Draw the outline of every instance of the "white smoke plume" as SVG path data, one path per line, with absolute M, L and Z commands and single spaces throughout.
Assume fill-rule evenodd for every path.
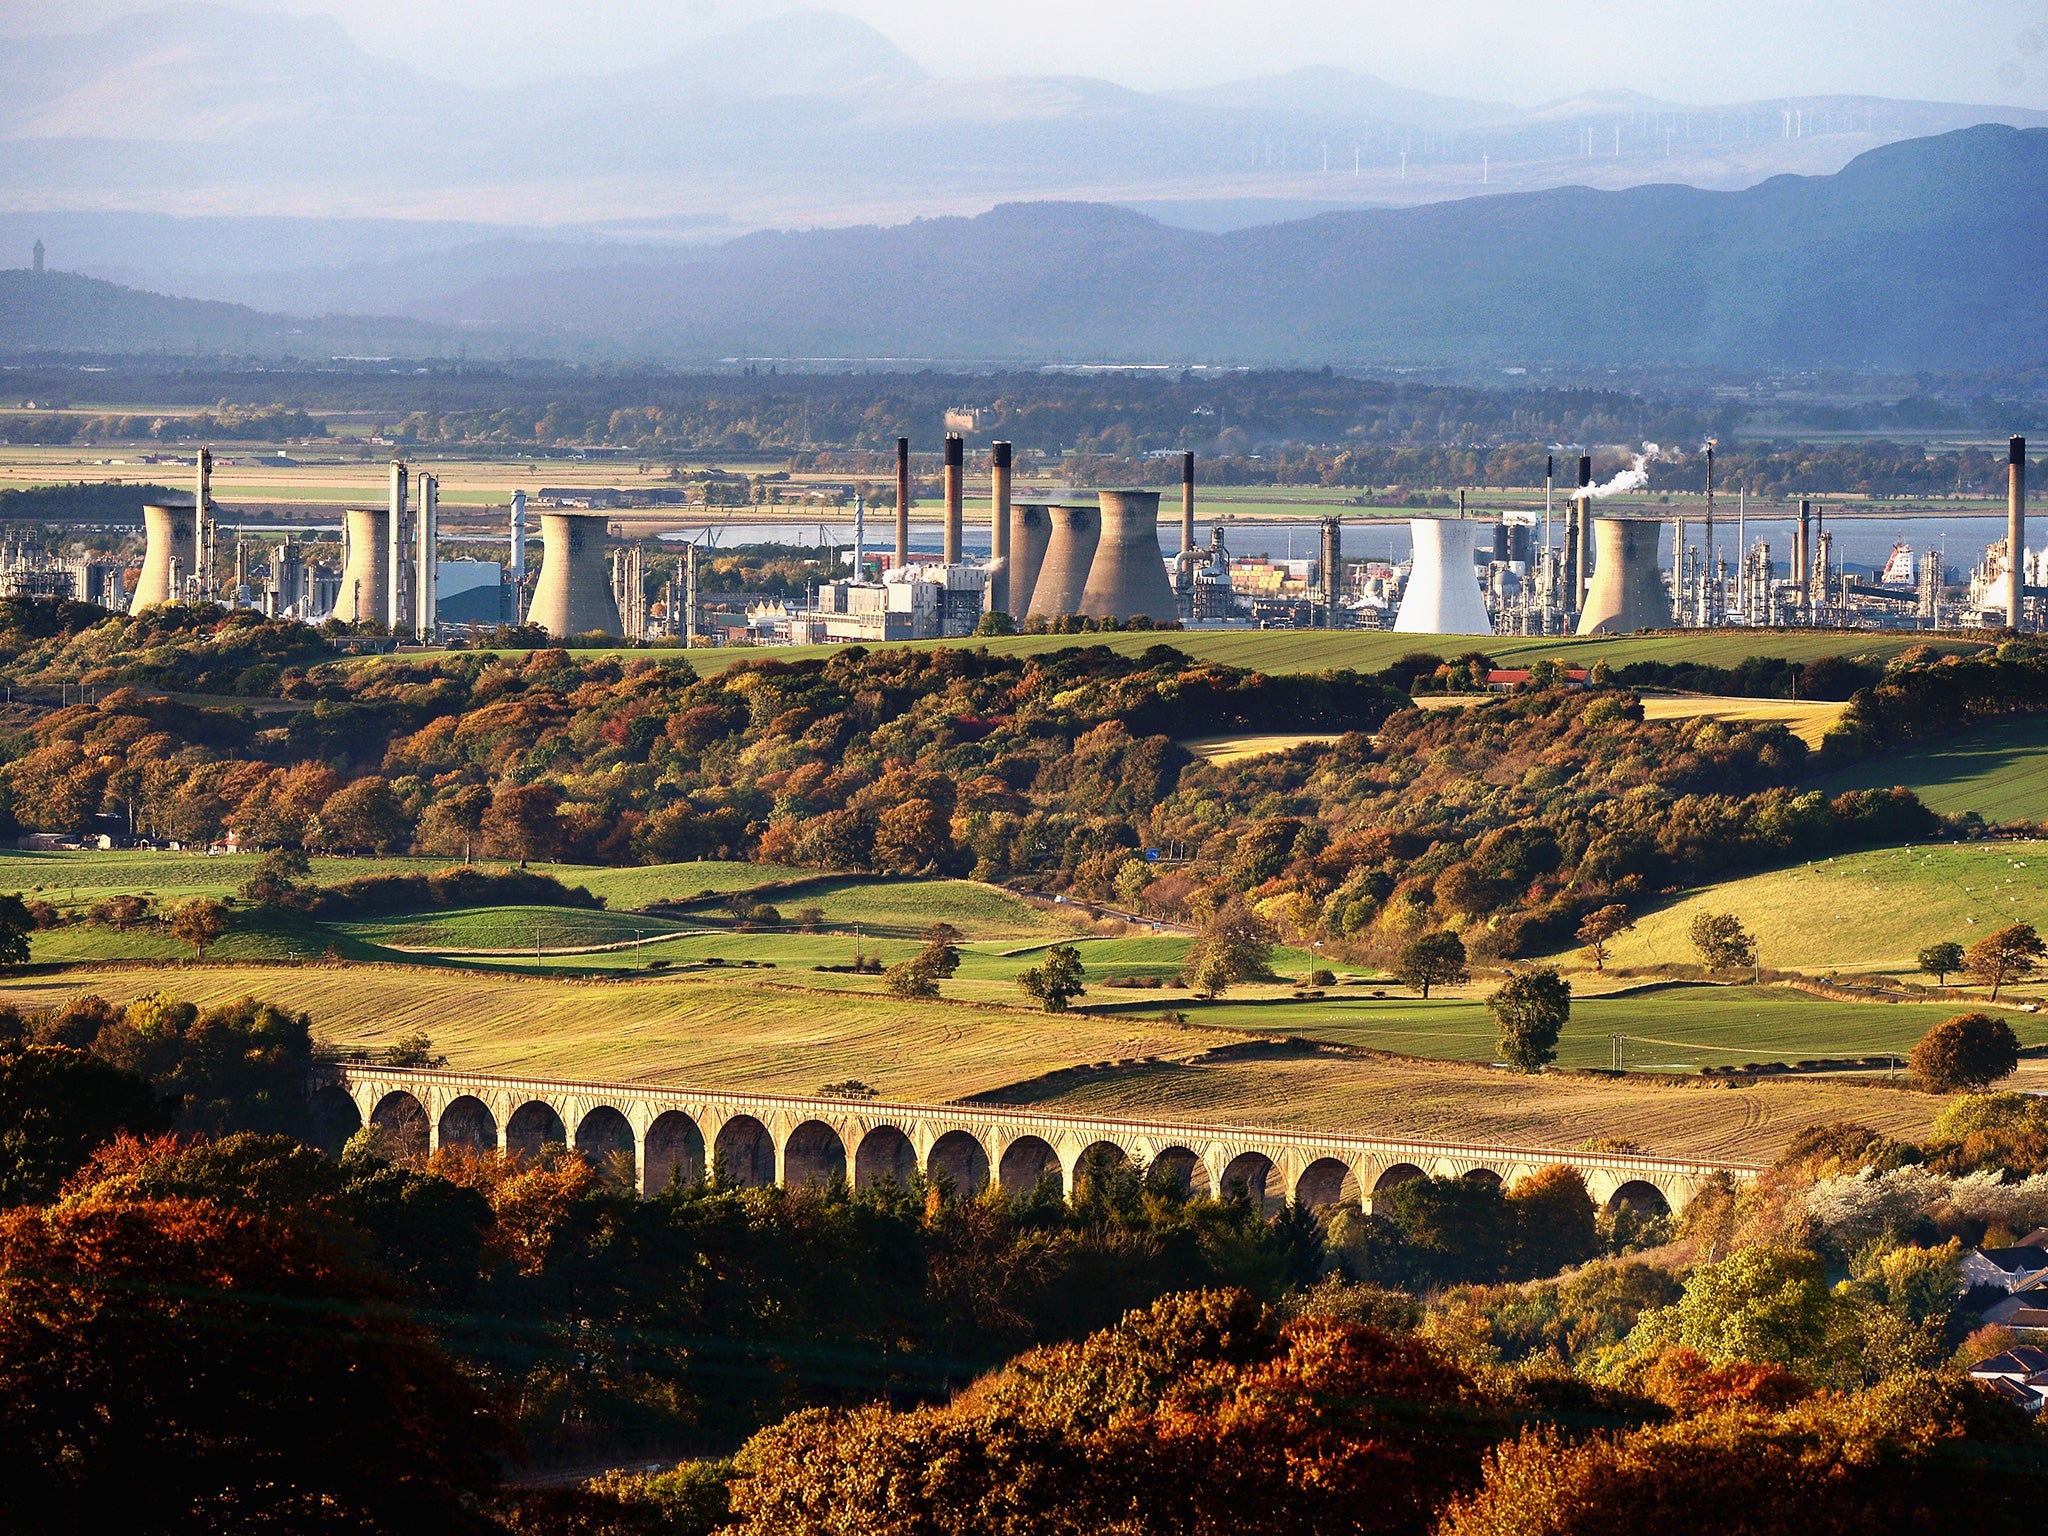
M 1596 500 L 1645 488 L 1649 480 L 1649 465 L 1661 456 L 1662 450 L 1656 442 L 1645 442 L 1641 453 L 1633 454 L 1630 468 L 1620 472 L 1609 481 L 1597 486 L 1589 487 L 1586 494 Z

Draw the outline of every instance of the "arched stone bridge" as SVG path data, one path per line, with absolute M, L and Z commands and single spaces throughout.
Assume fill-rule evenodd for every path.
M 1146 1171 L 1162 1165 L 1191 1193 L 1226 1193 L 1239 1186 L 1269 1205 L 1294 1198 L 1311 1206 L 1356 1201 L 1369 1211 L 1374 1195 L 1422 1174 L 1479 1178 L 1508 1184 L 1553 1163 L 1577 1168 L 1600 1205 L 1681 1210 L 1716 1170 L 1716 1165 L 1656 1157 L 1372 1138 L 1298 1131 L 1058 1115 L 999 1106 L 939 1105 L 723 1092 L 679 1087 L 537 1079 L 343 1063 L 331 1067 L 317 1095 L 341 1132 L 378 1124 L 418 1153 L 449 1145 L 531 1154 L 550 1143 L 563 1143 L 595 1158 L 630 1158 L 637 1187 L 652 1193 L 676 1177 L 692 1183 L 714 1159 L 730 1182 L 743 1186 L 826 1184 L 837 1174 L 861 1189 L 891 1177 L 904 1184 L 919 1170 L 973 1192 L 994 1180 L 1007 1190 L 1026 1191 L 1051 1172 L 1068 1193 L 1091 1151 L 1120 1155 Z

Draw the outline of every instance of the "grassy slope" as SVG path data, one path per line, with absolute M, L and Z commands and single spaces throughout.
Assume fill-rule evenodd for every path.
M 1276 673 L 1348 668 L 1377 671 L 1403 655 L 1423 650 L 1448 657 L 1479 649 L 1506 665 L 1553 657 L 1584 665 L 1603 658 L 1617 667 L 1637 660 L 1691 661 L 1731 666 L 1750 656 L 1776 656 L 1799 660 L 1838 655 L 1886 660 L 1930 637 L 1911 634 L 1813 631 L 1729 631 L 1709 637 L 1679 633 L 1609 638 L 1519 638 L 1500 636 L 1421 636 L 1379 631 L 1302 632 L 1231 630 L 1227 631 L 1142 632 L 1073 636 L 1023 636 L 943 642 L 915 642 L 912 648 L 942 644 L 983 646 L 999 655 L 1033 655 L 1096 643 L 1133 657 L 1156 645 L 1164 644 L 1197 658 Z M 699 649 L 688 656 L 702 675 L 712 675 L 744 661 L 803 661 L 832 654 L 836 646 Z M 574 654 L 621 654 L 664 658 L 675 651 L 595 651 Z M 1975 642 L 1946 638 L 1933 642 L 1945 649 L 1973 649 Z
M 1638 918 L 1636 929 L 1616 940 L 1610 964 L 1624 967 L 1695 961 L 1686 932 L 1698 912 L 1733 912 L 1758 937 L 1762 965 L 1813 972 L 1834 968 L 1864 972 L 1908 973 L 1920 948 L 1947 938 L 1967 945 L 2006 923 L 2021 919 L 2048 929 L 2048 843 L 1948 843 L 1866 851 L 1734 880 L 1695 892 Z
M 404 966 L 312 966 L 292 968 L 212 966 L 89 970 L 11 980 L 3 995 L 42 1007 L 88 990 L 119 1000 L 162 988 L 204 1004 L 254 993 L 311 1012 L 320 1038 L 339 1046 L 380 1048 L 408 1029 L 425 1029 L 456 1068 L 614 1081 L 632 1079 L 803 1093 L 846 1076 L 860 1078 L 887 1095 L 937 1100 L 983 1091 L 1064 1066 L 1202 1050 L 1220 1037 L 1150 1020 L 1045 1015 L 1016 1009 L 903 1003 L 871 989 L 824 997 L 814 991 L 783 988 L 774 973 L 732 970 L 657 981 L 594 984 L 517 975 L 438 974 Z
M 2048 716 L 1999 723 L 1959 735 L 1949 741 L 1854 765 L 1817 782 L 1832 794 L 1856 788 L 1902 785 L 1913 790 L 1931 808 L 1950 815 L 1976 811 L 1992 822 L 2048 822 Z

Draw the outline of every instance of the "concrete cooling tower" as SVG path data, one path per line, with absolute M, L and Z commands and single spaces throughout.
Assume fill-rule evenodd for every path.
M 1482 525 L 1470 520 L 1411 519 L 1414 559 L 1394 630 L 1403 633 L 1436 634 L 1493 634 L 1493 626 L 1482 596 L 1474 561 L 1474 541 Z
M 1174 619 L 1179 608 L 1167 575 L 1157 532 L 1159 492 L 1136 490 L 1100 492 L 1099 539 L 1078 611 L 1087 617 L 1126 619 L 1140 615 L 1158 619 Z
M 1052 618 L 1078 614 L 1100 538 L 1100 510 L 1090 504 L 1057 504 L 1049 507 L 1050 535 L 1030 598 L 1028 615 Z
M 596 632 L 618 637 L 623 630 L 612 592 L 603 544 L 606 524 L 605 517 L 550 511 L 542 512 L 543 559 L 527 618 L 559 639 Z
M 130 604 L 131 613 L 180 600 L 183 581 L 194 573 L 194 522 L 191 501 L 166 499 L 163 503 L 146 505 L 143 509 L 146 540 L 145 558 L 139 582 Z
M 1041 503 L 1013 503 L 1011 508 L 1009 610 L 1013 619 L 1020 622 L 1027 616 L 1050 537 L 1051 525 L 1048 505 Z
M 341 567 L 341 590 L 334 599 L 334 617 L 346 624 L 382 624 L 390 615 L 385 611 L 390 599 L 391 556 L 384 546 L 385 531 L 390 525 L 392 515 L 381 507 L 350 507 L 343 517 L 342 539 L 347 548 Z
M 1670 627 L 1671 600 L 1663 585 L 1659 563 L 1659 523 L 1641 519 L 1598 518 L 1592 522 L 1596 558 L 1577 630 L 1578 635 L 1615 634 Z

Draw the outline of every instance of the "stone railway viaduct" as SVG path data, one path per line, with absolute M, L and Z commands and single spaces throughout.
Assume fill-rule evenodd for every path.
M 1629 1154 L 1594 1154 L 1145 1120 L 1102 1119 L 975 1104 L 922 1104 L 726 1092 L 667 1086 L 552 1080 L 343 1063 L 330 1067 L 317 1095 L 330 1124 L 345 1134 L 373 1123 L 416 1153 L 449 1146 L 532 1154 L 551 1142 L 568 1145 L 595 1159 L 630 1159 L 638 1189 L 654 1193 L 676 1177 L 693 1183 L 714 1163 L 729 1182 L 745 1187 L 825 1185 L 838 1175 L 859 1188 L 924 1172 L 973 1193 L 993 1180 L 1009 1191 L 1028 1191 L 1050 1172 L 1068 1193 L 1091 1156 L 1127 1159 L 1143 1171 L 1165 1168 L 1187 1192 L 1224 1194 L 1240 1187 L 1269 1206 L 1292 1199 L 1311 1206 L 1356 1202 L 1369 1211 L 1375 1194 L 1422 1175 L 1457 1176 L 1507 1183 L 1555 1163 L 1579 1169 L 1596 1203 L 1680 1211 L 1716 1171 L 1714 1164 Z

